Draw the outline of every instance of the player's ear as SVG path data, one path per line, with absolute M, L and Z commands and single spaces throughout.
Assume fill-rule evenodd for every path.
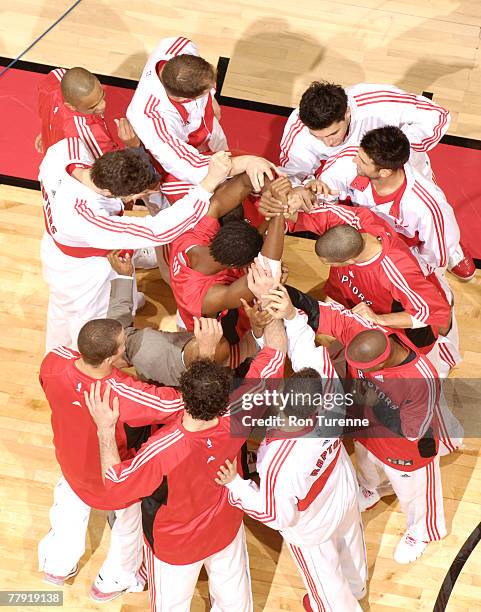
M 382 168 L 379 172 L 380 177 L 384 179 L 387 178 L 392 175 L 393 171 L 390 169 L 386 169 Z
M 77 112 L 77 108 L 71 104 L 67 102 L 64 99 L 64 103 L 67 108 L 75 112 Z

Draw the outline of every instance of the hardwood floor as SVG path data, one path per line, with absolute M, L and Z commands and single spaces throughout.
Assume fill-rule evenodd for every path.
M 50 413 L 37 380 L 43 349 L 47 291 L 42 279 L 38 252 L 42 226 L 41 202 L 37 192 L 8 187 L 0 187 L 0 235 L 3 290 L 0 296 L 0 366 L 4 375 L 0 386 L 1 502 L 0 526 L 3 554 L 0 560 L 0 584 L 3 589 L 47 589 L 36 566 L 36 544 L 48 529 L 48 511 L 52 501 L 52 491 L 59 474 L 51 443 Z M 392 559 L 393 550 L 403 530 L 404 518 L 394 497 L 383 499 L 378 506 L 364 515 L 370 578 L 368 595 L 362 603 L 363 609 L 381 612 L 405 609 L 431 611 L 446 572 L 463 543 L 479 521 L 481 513 L 481 447 L 479 439 L 466 439 L 465 450 L 442 460 L 442 474 L 449 535 L 441 542 L 431 544 L 423 557 L 411 566 L 399 566 Z M 304 587 L 278 533 L 248 519 L 247 527 L 255 610 L 301 612 Z M 148 608 L 147 594 L 132 594 L 106 604 L 96 604 L 87 597 L 88 589 L 102 562 L 109 536 L 104 513 L 94 511 L 88 531 L 87 550 L 74 583 L 64 588 L 64 609 L 136 612 Z M 466 285 L 453 280 L 465 362 L 452 375 L 460 381 L 459 392 L 469 398 L 476 390 L 477 377 L 481 362 L 481 327 L 480 312 L 481 276 L 478 271 L 476 279 Z M 160 280 L 157 270 L 138 272 L 139 287 L 148 295 L 148 303 L 136 323 L 173 329 L 174 304 L 169 288 Z M 299 238 L 287 237 L 286 258 L 291 271 L 290 282 L 302 289 L 317 292 L 326 274 L 313 255 L 313 242 Z M 473 553 L 458 580 L 447 608 L 448 612 L 481 611 L 481 548 Z M 207 609 L 207 583 L 204 578 L 199 583 L 192 608 L 195 612 Z
M 480 47 L 481 3 L 476 0 L 262 0 L 237 0 L 233 2 L 189 0 L 84 0 L 22 59 L 64 66 L 82 65 L 92 71 L 137 79 L 150 50 L 162 36 L 187 35 L 197 42 L 203 56 L 215 63 L 220 55 L 232 58 L 222 94 L 282 105 L 296 105 L 303 90 L 314 79 L 324 78 L 350 85 L 357 82 L 394 83 L 412 92 L 433 91 L 435 100 L 451 109 L 453 120 L 448 133 L 481 139 L 481 74 Z M 43 224 L 39 193 L 0 186 L 0 260 L 2 287 L 0 298 L 0 432 L 2 459 L 0 466 L 0 538 L 3 552 L 0 562 L 0 589 L 46 589 L 36 566 L 36 545 L 48 528 L 48 512 L 59 471 L 52 448 L 49 410 L 36 378 L 43 353 L 47 295 L 39 260 L 39 245 Z M 477 438 L 467 438 L 464 450 L 442 460 L 442 473 L 449 535 L 440 543 L 431 544 L 421 560 L 408 567 L 396 565 L 391 557 L 405 520 L 394 498 L 387 498 L 364 516 L 370 576 L 369 592 L 362 604 L 364 610 L 387 612 L 404 609 L 431 611 L 444 576 L 463 543 L 481 518 L 481 432 Z M 302 611 L 303 584 L 278 534 L 253 521 L 247 521 L 255 611 Z M 457 381 L 456 392 L 476 417 L 480 395 L 479 376 L 481 365 L 481 273 L 468 285 L 453 280 L 464 362 L 451 376 Z M 72 5 L 70 0 L 0 0 L 0 55 L 15 57 Z M 100 606 L 86 596 L 105 554 L 108 532 L 103 513 L 93 511 L 82 567 L 73 584 L 64 587 L 64 609 L 136 612 L 148 608 L 148 594 L 133 594 Z M 169 289 L 160 281 L 156 270 L 138 273 L 140 289 L 145 291 L 149 300 L 137 323 L 172 329 L 174 305 Z M 288 237 L 286 255 L 291 271 L 291 282 L 302 289 L 317 292 L 327 272 L 318 266 L 311 241 Z M 477 547 L 464 567 L 446 608 L 448 612 L 481 611 L 481 546 Z M 208 608 L 206 577 L 200 581 L 192 607 L 195 612 Z

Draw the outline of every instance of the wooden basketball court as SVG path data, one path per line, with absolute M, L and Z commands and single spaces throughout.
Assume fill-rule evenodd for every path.
M 223 95 L 294 107 L 304 88 L 315 78 L 326 78 L 348 85 L 361 81 L 393 83 L 413 92 L 432 91 L 435 100 L 451 110 L 453 118 L 449 134 L 481 139 L 481 65 L 479 48 L 481 4 L 475 0 L 331 0 L 296 0 L 185 1 L 137 0 L 84 0 L 22 59 L 61 66 L 82 65 L 94 72 L 137 79 L 148 54 L 160 38 L 180 34 L 196 40 L 203 56 L 215 64 L 219 55 L 231 58 Z M 2 286 L 0 297 L 0 358 L 1 528 L 0 590 L 47 590 L 36 567 L 36 544 L 48 529 L 48 512 L 59 471 L 54 455 L 48 408 L 37 379 L 42 354 L 48 293 L 41 274 L 39 244 L 43 229 L 40 193 L 1 185 L 0 259 Z M 370 577 L 369 591 L 361 606 L 374 612 L 401 610 L 431 611 L 447 572 L 462 545 L 481 519 L 481 441 L 467 438 L 464 450 L 442 460 L 442 474 L 449 535 L 441 542 L 431 544 L 422 558 L 410 566 L 398 566 L 392 559 L 393 550 L 404 529 L 404 518 L 394 497 L 386 498 L 364 516 Z M 255 610 L 301 612 L 304 587 L 278 533 L 247 519 L 248 537 Z M 148 608 L 148 594 L 131 594 L 107 604 L 96 604 L 88 598 L 88 591 L 102 561 L 108 536 L 104 512 L 92 513 L 86 552 L 74 582 L 64 587 L 64 609 L 136 612 Z M 1 0 L 0 55 L 14 58 L 71 6 L 67 0 L 19 0 L 14 4 Z M 481 271 L 466 285 L 449 278 L 454 288 L 464 362 L 451 376 L 465 380 L 459 392 L 472 402 L 481 365 Z M 148 295 L 148 303 L 136 323 L 173 330 L 174 301 L 156 270 L 138 273 L 140 289 Z M 318 290 L 327 273 L 317 264 L 311 241 L 288 237 L 286 253 L 291 283 L 303 290 Z M 467 560 L 444 608 L 451 612 L 481 611 L 481 544 Z M 205 576 L 199 583 L 192 609 L 196 611 L 209 609 Z

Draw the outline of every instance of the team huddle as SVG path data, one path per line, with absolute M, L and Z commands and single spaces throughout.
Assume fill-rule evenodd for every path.
M 207 570 L 212 611 L 253 611 L 249 564 L 243 521 L 244 513 L 281 533 L 305 584 L 304 609 L 317 612 L 361 610 L 368 574 L 361 516 L 386 495 L 397 495 L 407 525 L 393 553 L 397 563 L 411 564 L 446 533 L 439 459 L 462 446 L 463 428 L 447 406 L 440 383 L 461 360 L 449 273 L 467 282 L 475 275 L 474 263 L 463 248 L 454 212 L 433 176 L 428 154 L 449 128 L 450 112 L 426 98 L 386 85 L 358 84 L 349 89 L 327 82 L 312 82 L 286 123 L 280 146 L 280 165 L 258 156 L 230 151 L 215 94 L 216 72 L 188 38 L 163 39 L 148 60 L 125 117 L 116 119 L 118 133 L 114 138 L 105 121 L 106 95 L 98 79 L 84 68 L 54 69 L 38 88 L 42 130 L 34 144 L 43 157 L 39 172 L 46 224 L 40 253 L 49 294 L 45 356 L 39 379 L 51 408 L 55 451 L 62 473 L 50 513 L 51 529 L 38 545 L 39 567 L 48 583 L 61 586 L 78 572 L 91 508 L 110 511 L 110 548 L 89 593 L 99 603 L 148 587 L 152 611 L 188 612 L 202 566 Z M 134 316 L 146 301 L 136 286 L 135 267 L 157 267 L 177 302 L 177 332 L 135 327 Z M 322 302 L 292 285 L 283 259 L 285 234 L 309 231 L 316 238 L 311 242 L 319 261 L 330 267 Z M 269 423 L 256 450 L 251 427 L 245 425 L 246 399 L 270 396 L 283 398 L 283 402 L 250 402 L 251 419 Z M 355 470 L 343 440 L 353 439 Z M 149 212 L 143 216 L 123 215 L 134 206 Z M 326 397 L 342 397 L 334 406 Z M 136 377 L 121 369 L 134 367 Z M 345 423 L 366 423 L 353 429 Z

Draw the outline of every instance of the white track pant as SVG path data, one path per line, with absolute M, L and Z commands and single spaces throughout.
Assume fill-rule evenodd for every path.
M 438 455 L 427 466 L 410 472 L 404 472 L 384 464 L 361 444 L 355 441 L 355 451 L 358 479 L 361 486 L 371 490 L 376 490 L 389 480 L 399 500 L 401 509 L 407 517 L 407 530 L 415 539 L 428 542 L 442 539 L 447 533 L 445 521 L 441 478 Z
M 302 577 L 309 596 L 309 601 L 313 612 L 352 612 L 362 610 L 357 600 L 363 596 L 367 577 L 367 568 L 366 555 L 362 524 L 358 506 L 355 504 L 329 540 L 325 541 L 314 547 L 300 546 L 288 542 L 288 547 Z
M 62 345 L 76 350 L 78 334 L 81 328 L 87 321 L 97 318 L 105 318 L 107 313 L 110 295 L 110 282 L 116 275 L 105 257 L 98 257 L 78 258 L 69 256 L 60 251 L 48 234 L 44 234 L 41 244 L 41 256 L 44 278 L 49 287 L 49 300 L 47 318 L 46 341 L 46 353 L 58 346 Z M 134 282 L 134 306 L 136 306 L 137 289 Z
M 50 510 L 51 531 L 38 544 L 39 570 L 58 576 L 65 576 L 73 569 L 85 552 L 85 540 L 91 508 L 81 500 L 62 477 L 57 484 L 54 491 L 54 503 Z M 140 502 L 125 509 L 115 511 L 116 518 L 111 533 L 109 552 L 99 572 L 103 579 L 101 588 L 105 592 L 111 592 L 132 587 L 137 584 L 136 574 L 143 560 Z
M 163 562 L 154 555 L 149 545 L 145 544 L 145 555 L 147 567 L 150 599 L 152 612 L 189 612 L 196 585 L 202 566 L 205 566 L 209 580 L 209 590 L 211 602 L 211 612 L 249 612 L 253 610 L 249 565 L 244 528 L 242 524 L 234 540 L 224 549 L 203 560 L 187 565 L 173 565 Z
M 41 244 L 41 255 L 44 278 L 49 287 L 49 301 L 47 318 L 46 347 L 47 353 L 60 344 L 76 350 L 78 333 L 83 325 L 91 319 L 105 317 L 107 313 L 110 294 L 110 281 L 115 275 L 107 259 L 103 257 L 78 258 L 67 256 L 59 250 L 49 235 L 45 234 Z

